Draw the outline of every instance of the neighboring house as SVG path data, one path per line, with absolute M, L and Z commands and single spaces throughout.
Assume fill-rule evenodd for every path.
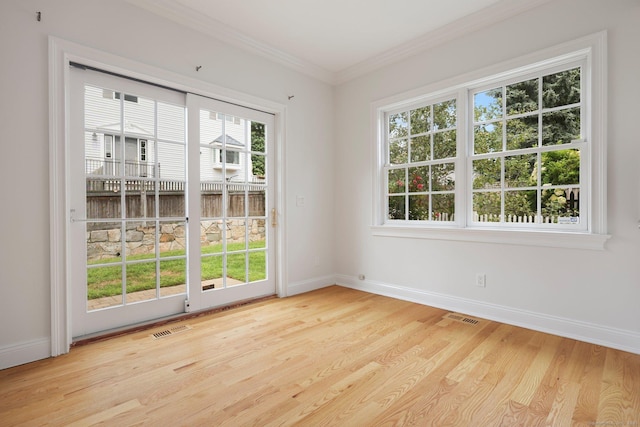
M 159 119 L 168 124 L 171 129 L 159 125 L 157 146 L 155 140 L 153 115 L 154 103 L 149 100 L 125 94 L 124 103 L 124 126 L 122 130 L 120 124 L 120 93 L 100 88 L 88 86 L 85 92 L 85 102 L 87 107 L 85 129 L 85 147 L 86 171 L 87 175 L 121 176 L 122 159 L 121 132 L 125 134 L 124 160 L 125 176 L 132 177 L 158 178 L 162 180 L 185 181 L 184 155 L 184 110 L 180 108 L 166 108 Z M 251 122 L 241 118 L 202 110 L 200 131 L 201 147 L 200 175 L 203 182 L 244 182 L 256 182 L 252 173 L 250 152 Z

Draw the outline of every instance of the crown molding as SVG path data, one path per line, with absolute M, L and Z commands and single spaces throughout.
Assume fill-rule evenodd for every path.
M 502 0 L 490 6 L 386 51 L 338 72 L 332 72 L 311 62 L 287 53 L 268 44 L 253 38 L 215 19 L 202 14 L 173 0 L 124 0 L 131 4 L 210 36 L 233 46 L 263 57 L 318 80 L 333 85 L 339 85 L 388 65 L 401 61 L 424 51 L 471 33 L 550 2 L 551 0 Z
M 410 41 L 390 49 L 375 56 L 336 73 L 334 77 L 334 84 L 341 84 L 381 68 L 411 57 L 419 53 L 443 44 L 540 6 L 553 0 L 502 0 L 495 4 L 436 29 Z

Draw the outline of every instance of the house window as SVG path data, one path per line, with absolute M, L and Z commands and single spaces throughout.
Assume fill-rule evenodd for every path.
M 214 151 L 215 161 L 216 164 L 220 165 L 226 162 L 227 165 L 240 165 L 240 154 L 238 151 L 228 150 L 224 150 L 220 148 L 216 148 Z
M 113 136 L 111 135 L 104 135 L 105 154 L 105 158 L 110 160 L 113 156 Z
M 467 221 L 473 224 L 493 223 L 523 227 L 552 226 L 569 230 L 576 228 L 581 229 L 586 215 L 580 205 L 582 186 L 581 175 L 586 176 L 583 152 L 587 152 L 589 143 L 583 136 L 582 112 L 584 108 L 581 86 L 583 66 L 579 65 L 561 71 L 536 73 L 534 77 L 508 84 L 470 91 L 473 114 L 472 148 L 469 158 L 471 164 L 470 191 L 467 195 L 472 208 L 472 215 Z
M 495 66 L 492 73 L 478 73 L 471 79 L 450 79 L 446 85 L 433 85 L 421 92 L 413 91 L 404 98 L 394 97 L 375 105 L 378 144 L 376 166 L 376 212 L 374 216 L 374 234 L 452 239 L 467 240 L 458 234 L 442 230 L 458 230 L 477 240 L 480 235 L 493 242 L 493 236 L 507 236 L 501 232 L 508 229 L 523 239 L 532 239 L 532 230 L 547 236 L 553 233 L 606 236 L 605 157 L 605 37 L 602 33 L 566 45 L 510 62 L 508 67 Z
M 222 114 L 224 113 L 214 112 L 210 112 L 210 118 L 213 120 L 226 120 L 226 121 L 234 124 L 237 125 L 241 124 L 241 120 L 239 117 L 228 115 Z
M 147 161 L 147 140 L 141 139 L 139 141 L 139 151 L 140 149 L 139 158 L 141 163 L 143 163 Z

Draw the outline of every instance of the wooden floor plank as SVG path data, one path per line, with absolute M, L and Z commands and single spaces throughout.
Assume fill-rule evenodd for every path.
M 492 426 L 496 425 L 557 426 L 640 425 L 640 356 L 481 319 L 477 324 L 466 324 L 447 317 L 443 310 L 335 286 L 288 298 L 262 301 L 73 348 L 69 354 L 0 371 L 0 422 L 1 426 L 65 425 L 210 425 L 233 426 L 341 425 L 352 426 L 407 425 L 426 426 Z M 173 326 L 188 326 L 180 332 L 156 340 L 151 334 Z

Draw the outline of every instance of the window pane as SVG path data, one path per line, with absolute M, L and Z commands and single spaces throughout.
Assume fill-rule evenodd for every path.
M 431 135 L 425 135 L 415 138 L 411 139 L 411 161 L 412 163 L 430 160 L 430 145 Z
M 391 193 L 401 193 L 406 191 L 406 185 L 405 181 L 406 177 L 405 175 L 406 171 L 405 169 L 392 169 L 394 170 L 389 170 L 388 175 L 388 191 L 391 195 Z
M 223 235 L 223 224 L 221 220 L 202 220 L 200 226 L 200 233 L 201 249 L 202 253 L 222 253 L 223 249 L 222 245 Z
M 215 140 L 221 137 L 222 133 L 222 127 L 223 121 L 219 119 L 217 113 L 206 110 L 200 110 L 200 144 L 213 144 Z
M 159 176 L 164 180 L 170 180 L 185 181 L 185 146 L 181 144 L 162 143 L 158 143 L 158 158 L 162 159 L 159 165 Z
M 537 212 L 537 190 L 526 190 L 524 191 L 509 191 L 505 192 L 505 222 L 533 222 Z
M 404 220 L 405 218 L 405 196 L 390 196 L 388 199 L 388 215 L 389 219 L 393 219 Z
M 409 168 L 409 192 L 419 192 L 428 191 L 429 166 L 423 166 L 421 167 L 417 167 Z
M 121 180 L 103 180 L 99 179 L 95 180 L 87 179 L 86 182 L 87 189 L 86 196 L 86 211 L 87 219 L 96 219 L 121 218 L 122 212 L 121 185 Z
M 248 216 L 259 216 L 261 217 L 266 216 L 266 188 L 259 186 L 250 186 L 250 190 L 248 194 Z
M 428 132 L 431 128 L 430 124 L 431 120 L 430 114 L 431 106 L 427 106 L 425 107 L 413 110 L 410 112 L 411 124 L 411 134 L 414 135 Z
M 156 216 L 155 208 L 156 202 L 156 182 L 143 180 L 126 180 L 125 209 L 127 218 L 150 218 Z M 166 202 L 167 194 L 161 194 L 159 199 L 161 205 Z
M 168 296 L 186 292 L 186 259 L 176 259 L 160 261 L 160 296 Z
M 254 152 L 265 153 L 266 151 L 266 143 L 265 145 L 266 137 L 265 124 L 260 123 L 256 122 L 251 122 L 251 145 L 250 150 Z M 264 169 L 261 174 L 257 173 L 253 173 L 256 175 L 264 175 Z M 255 164 L 254 169 L 255 171 Z
M 250 248 L 254 249 L 257 248 L 266 248 L 266 234 L 265 219 L 260 219 L 254 218 L 250 220 L 249 227 L 249 232 Z
M 408 134 L 408 116 L 407 112 L 401 112 L 403 113 L 393 114 L 389 116 L 389 137 L 392 138 L 406 137 Z
M 249 252 L 249 281 L 252 282 L 260 280 L 263 280 L 267 278 L 266 263 L 266 251 L 257 251 L 255 252 Z
M 451 128 L 456 126 L 456 105 L 455 100 L 452 100 L 433 105 L 434 113 L 434 130 Z
M 537 159 L 537 154 L 530 154 L 526 155 L 505 157 L 505 187 L 520 187 L 535 186 L 537 183 L 536 167 Z
M 118 264 L 113 266 L 109 266 L 92 268 L 87 268 L 87 289 L 88 309 L 91 310 L 120 305 L 122 304 L 122 265 Z
M 414 195 L 409 197 L 409 220 L 429 220 L 429 195 Z
M 236 253 L 227 255 L 227 277 L 239 282 L 246 283 L 246 253 Z M 227 286 L 231 283 L 227 280 Z
M 566 185 L 579 184 L 580 180 L 580 150 L 560 150 L 542 153 L 542 185 Z
M 565 144 L 569 143 L 573 140 L 581 138 L 580 112 L 580 108 L 573 108 L 564 110 L 556 111 L 543 114 L 543 145 L 552 145 Z
M 246 197 L 244 191 L 234 191 L 233 185 L 227 185 L 228 191 L 226 217 L 244 217 L 246 214 Z
M 434 134 L 434 159 L 441 159 L 448 158 L 456 156 L 456 130 L 450 130 L 452 131 L 441 132 Z
M 538 85 L 539 79 L 534 79 L 506 86 L 506 107 L 508 115 L 512 115 L 525 113 L 535 111 L 538 109 Z
M 167 104 L 159 102 L 157 105 L 158 111 L 158 138 L 161 139 L 185 143 L 185 108 L 182 106 Z
M 507 140 L 507 150 L 511 150 L 531 148 L 538 146 L 538 116 L 523 117 L 522 118 L 507 120 L 506 128 Z
M 110 162 L 112 158 L 112 148 L 110 143 L 106 142 L 102 133 L 92 132 L 85 132 L 85 142 L 84 146 L 85 152 L 85 175 L 114 175 L 114 168 L 112 163 L 107 166 L 104 164 L 108 161 Z
M 152 299 L 156 298 L 156 293 L 152 290 L 156 290 L 156 261 L 149 262 L 130 264 L 126 264 L 126 272 L 127 294 L 132 294 L 127 296 L 127 303 L 131 303 L 139 301 Z M 151 292 L 140 292 L 143 291 L 148 291 L 151 290 Z
M 251 154 L 251 170 L 250 177 L 252 177 L 254 182 L 260 183 L 264 183 L 264 180 L 266 176 L 266 171 L 267 159 L 265 155 L 255 154 Z
M 543 222 L 558 223 L 558 217 L 565 218 L 579 218 L 580 214 L 579 209 L 579 200 L 580 190 L 576 188 L 558 188 L 554 189 L 543 189 L 541 196 L 541 205 Z M 564 220 L 568 223 L 578 223 L 578 220 Z
M 201 272 L 202 290 L 208 290 L 216 288 L 221 288 L 223 285 L 223 255 L 218 256 L 212 256 L 202 257 L 201 262 Z
M 481 222 L 499 222 L 501 213 L 501 192 L 483 192 L 479 193 L 477 192 L 473 194 L 473 202 L 474 220 Z
M 455 165 L 452 163 L 446 163 L 444 164 L 437 164 L 431 166 L 431 191 L 446 191 L 455 189 Z
M 241 219 L 237 219 L 233 220 L 227 220 L 227 238 L 228 250 L 241 250 L 246 249 L 247 229 L 245 221 Z M 231 244 L 235 244 L 234 249 L 230 247 Z
M 432 215 L 431 220 L 436 221 L 454 221 L 455 203 L 455 194 L 432 194 Z
M 503 151 L 503 143 L 502 122 L 490 123 L 492 124 L 479 125 L 474 127 L 474 154 L 480 154 Z
M 576 103 L 580 102 L 580 68 L 575 68 L 566 71 L 549 75 L 543 77 L 543 104 L 544 108 L 552 108 Z
M 155 136 L 155 103 L 153 100 L 145 98 L 125 95 L 124 108 L 124 114 L 125 122 L 124 131 L 128 134 L 133 134 L 151 137 Z
M 121 222 L 108 223 L 102 222 L 86 222 L 87 249 L 87 262 L 95 264 L 98 263 L 105 263 L 121 261 L 122 244 L 121 239 Z
M 500 118 L 503 116 L 502 109 L 502 88 L 496 88 L 484 92 L 478 93 L 474 95 L 474 118 L 476 122 L 482 122 Z
M 487 159 L 482 159 L 473 161 L 473 189 L 483 189 L 500 188 L 501 184 L 501 159 L 497 158 L 491 158 Z
M 159 256 L 163 257 L 172 256 L 183 256 L 186 252 L 186 226 L 185 222 L 160 222 L 160 231 L 159 242 L 160 240 Z
M 125 247 L 127 260 L 140 259 L 148 259 L 155 258 L 156 254 L 156 230 L 155 221 L 143 221 L 139 222 L 135 221 L 127 221 L 125 224 L 126 229 L 125 236 Z
M 389 154 L 389 160 L 391 164 L 404 164 L 408 162 L 408 147 L 406 139 L 396 140 L 390 141 Z
M 89 86 L 85 86 L 85 127 L 95 129 L 99 128 L 104 129 L 108 129 L 116 133 L 121 133 L 120 97 L 115 97 L 119 94 L 110 90 Z

